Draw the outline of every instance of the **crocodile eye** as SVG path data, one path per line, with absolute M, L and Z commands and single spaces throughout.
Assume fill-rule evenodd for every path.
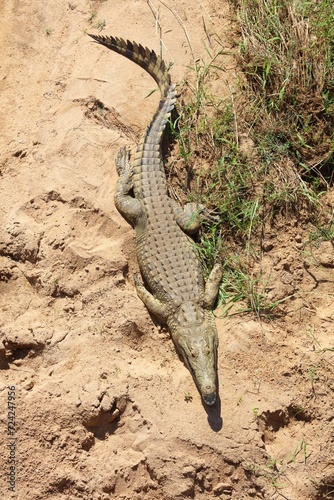
M 204 354 L 207 356 L 211 355 L 210 354 L 210 348 L 207 346 L 205 346 L 203 350 Z
M 198 349 L 194 348 L 192 348 L 191 347 L 190 352 L 193 358 L 194 357 L 198 357 L 199 354 Z

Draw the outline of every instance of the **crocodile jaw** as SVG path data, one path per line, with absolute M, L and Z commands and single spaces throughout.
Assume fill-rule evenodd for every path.
M 205 318 L 201 324 L 196 324 L 184 326 L 178 325 L 171 329 L 172 336 L 176 349 L 181 356 L 192 375 L 198 389 L 203 399 L 204 403 L 210 406 L 215 403 L 217 395 L 216 381 L 217 377 L 217 354 L 218 340 L 217 331 L 214 322 L 209 318 Z

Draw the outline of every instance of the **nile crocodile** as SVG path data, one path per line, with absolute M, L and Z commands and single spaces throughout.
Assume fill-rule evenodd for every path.
M 135 230 L 136 247 L 137 257 L 143 281 L 137 275 L 134 277 L 137 294 L 151 313 L 168 326 L 175 346 L 191 373 L 205 403 L 211 405 L 215 404 L 217 393 L 217 357 L 218 337 L 212 309 L 215 302 L 221 277 L 221 265 L 216 263 L 205 284 L 201 261 L 193 241 L 187 234 L 191 234 L 199 228 L 200 220 L 196 215 L 197 205 L 190 203 L 183 208 L 168 195 L 165 172 L 161 152 L 161 139 L 175 102 L 175 85 L 171 83 L 170 75 L 163 60 L 155 52 L 135 43 L 118 38 L 90 35 L 95 41 L 133 61 L 149 73 L 157 83 L 161 92 L 161 99 L 157 110 L 138 146 L 132 162 L 126 148 L 122 148 L 117 154 L 116 165 L 119 176 L 115 196 L 116 208 Z

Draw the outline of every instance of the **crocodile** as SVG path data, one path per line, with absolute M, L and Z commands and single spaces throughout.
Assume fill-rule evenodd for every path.
M 110 36 L 89 35 L 98 43 L 129 59 L 147 71 L 159 86 L 161 97 L 158 107 L 138 146 L 132 162 L 127 148 L 121 148 L 116 157 L 116 166 L 119 177 L 115 194 L 115 205 L 120 214 L 131 224 L 135 231 L 136 252 L 141 276 L 135 275 L 134 280 L 137 294 L 152 315 L 167 325 L 177 352 L 189 370 L 205 404 L 212 406 L 217 398 L 217 360 L 218 338 L 215 320 L 212 310 L 215 303 L 222 274 L 222 265 L 217 261 L 205 283 L 202 263 L 197 249 L 190 235 L 198 230 L 201 222 L 198 205 L 194 203 L 188 203 L 183 207 L 169 196 L 161 150 L 162 137 L 176 100 L 176 86 L 171 81 L 169 70 L 162 58 L 153 51 L 137 43 Z

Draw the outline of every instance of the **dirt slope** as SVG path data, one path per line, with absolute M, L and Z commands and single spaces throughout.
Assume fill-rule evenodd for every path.
M 165 60 L 173 62 L 172 79 L 181 82 L 197 58 L 207 58 L 205 46 L 216 52 L 215 32 L 224 47 L 231 49 L 230 11 L 224 1 L 148 2 L 141 0 L 52 2 L 9 0 L 0 2 L 2 25 L 0 36 L 1 143 L 0 156 L 1 227 L 0 232 L 0 419 L 0 490 L 4 499 L 132 499 L 219 498 L 240 500 L 250 498 L 302 500 L 333 498 L 334 478 L 333 351 L 323 349 L 333 347 L 334 297 L 334 264 L 332 243 L 324 242 L 317 248 L 307 246 L 309 227 L 300 227 L 298 221 L 266 229 L 268 241 L 257 272 L 267 278 L 267 293 L 273 301 L 292 295 L 283 305 L 281 317 L 264 324 L 249 314 L 217 319 L 220 342 L 219 361 L 220 403 L 210 411 L 204 408 L 189 373 L 177 357 L 167 331 L 156 325 L 135 293 L 132 276 L 136 268 L 132 230 L 114 209 L 113 196 L 117 177 L 114 166 L 115 153 L 123 144 L 133 148 L 157 104 L 157 93 L 145 98 L 156 84 L 131 63 L 89 41 L 86 30 L 121 36 L 160 50 L 157 26 L 161 25 Z M 15 386 L 16 450 L 15 493 L 9 490 L 10 457 L 8 387 Z M 228 98 L 227 81 L 235 82 L 233 58 L 225 58 L 226 80 L 216 82 L 217 91 Z M 334 206 L 331 192 L 325 203 Z

